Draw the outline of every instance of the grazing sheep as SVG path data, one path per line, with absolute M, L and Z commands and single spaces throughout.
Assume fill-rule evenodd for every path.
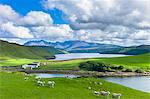
M 95 96 L 96 95 L 99 95 L 101 93 L 97 91 L 94 91 Z
M 47 85 L 50 87 L 54 88 L 55 82 L 53 81 L 48 81 Z
M 103 96 L 107 96 L 108 97 L 110 93 L 109 91 L 105 92 L 107 91 L 100 91 L 100 94 Z
M 24 77 L 24 80 L 28 80 L 30 78 L 28 77 Z
M 97 82 L 94 82 L 94 84 L 97 84 Z
M 92 89 L 89 85 L 88 89 L 91 90 Z
M 28 74 L 26 73 L 24 73 L 24 76 L 28 76 Z
M 112 93 L 112 98 L 115 99 L 120 99 L 121 95 L 120 93 Z
M 45 84 L 45 82 L 43 81 L 39 81 L 38 79 L 37 84 L 37 85 L 42 86 L 46 85 Z
M 41 80 L 41 77 L 36 76 L 35 79 L 37 80 Z
M 102 83 L 100 82 L 97 83 L 100 85 L 102 85 Z

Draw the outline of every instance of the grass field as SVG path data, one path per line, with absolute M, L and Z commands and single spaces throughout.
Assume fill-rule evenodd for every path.
M 78 67 L 79 63 L 87 61 L 95 61 L 107 63 L 107 64 L 120 65 L 124 66 L 126 68 L 136 69 L 139 68 L 145 70 L 150 70 L 150 53 L 146 54 L 145 54 L 133 56 L 122 57 L 112 58 L 101 58 L 85 59 L 70 60 L 66 61 L 50 61 L 46 62 L 49 64 L 46 66 L 41 66 L 40 69 L 78 69 Z
M 83 59 L 70 60 L 64 61 L 59 61 L 45 60 L 41 60 L 25 59 L 20 59 L 4 58 L 0 58 L 0 66 L 12 66 L 24 64 L 35 62 L 37 61 L 42 62 L 46 62 L 47 64 L 46 66 L 42 66 L 38 69 L 48 70 L 46 69 L 78 69 L 78 65 L 82 62 L 89 61 L 95 61 L 107 63 L 107 64 L 120 65 L 124 66 L 126 68 L 136 69 L 139 68 L 145 70 L 150 70 L 150 53 L 145 54 L 132 56 L 123 57 L 109 58 L 99 58 Z
M 40 60 L 27 59 L 19 59 L 5 58 L 0 58 L 0 66 L 18 66 L 24 64 L 35 62 Z
M 56 83 L 55 88 L 49 88 L 45 86 L 46 87 L 39 87 L 36 85 L 34 77 L 30 76 L 29 80 L 25 81 L 24 78 L 23 74 L 19 73 L 12 73 L 0 72 L 0 99 L 107 99 L 102 96 L 97 96 L 93 95 L 93 90 L 97 90 L 97 91 L 101 91 L 103 90 L 112 92 L 121 93 L 122 94 L 121 99 L 148 99 L 150 96 L 150 94 L 148 93 L 143 92 L 135 90 L 116 84 L 104 81 L 104 80 L 96 78 L 76 78 L 72 79 L 64 78 L 52 78 L 49 80 L 54 80 Z M 90 84 L 90 82 L 102 82 L 103 84 L 104 85 L 100 85 Z M 92 90 L 87 89 L 88 86 L 92 86 Z M 46 81 L 49 79 L 42 79 Z

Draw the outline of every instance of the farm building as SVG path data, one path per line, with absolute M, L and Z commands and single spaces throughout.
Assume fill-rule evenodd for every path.
M 34 63 L 26 64 L 22 65 L 23 70 L 24 69 L 29 68 L 34 69 L 32 68 L 37 68 L 41 65 L 40 64 L 39 62 L 32 62 Z

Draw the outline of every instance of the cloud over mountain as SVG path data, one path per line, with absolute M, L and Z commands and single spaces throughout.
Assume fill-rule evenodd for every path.
M 0 9 L 2 9 L 0 13 L 0 38 L 6 38 L 24 39 L 44 39 L 52 41 L 78 40 L 81 40 L 95 42 L 107 43 L 111 44 L 126 45 L 126 46 L 131 45 L 150 44 L 150 8 L 149 3 L 150 5 L 150 0 L 43 0 L 42 5 L 45 7 L 42 9 L 49 10 L 57 9 L 63 12 L 65 16 L 63 18 L 68 21 L 68 24 L 53 24 L 54 20 L 49 13 L 46 13 L 42 11 L 29 11 L 26 15 L 22 15 L 14 10 L 11 6 L 7 5 L 0 4 Z
M 67 15 L 67 19 L 70 21 L 70 25 L 73 30 L 78 30 L 75 32 L 79 32 L 80 33 L 76 33 L 78 38 L 78 39 L 96 41 L 102 42 L 107 42 L 121 44 L 136 44 L 137 42 L 140 44 L 146 43 L 150 43 L 149 39 L 150 35 L 150 5 L 149 7 L 150 1 L 148 0 L 81 0 L 83 1 L 75 0 L 43 0 L 43 4 L 46 9 L 51 9 L 56 8 L 61 10 Z

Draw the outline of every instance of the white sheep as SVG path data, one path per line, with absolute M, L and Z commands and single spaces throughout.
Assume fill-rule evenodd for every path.
M 50 87 L 54 88 L 55 82 L 53 81 L 48 81 L 47 85 Z
M 120 99 L 121 95 L 120 93 L 112 93 L 112 98 L 115 99 Z
M 43 81 L 38 80 L 37 83 L 37 85 L 42 86 L 46 85 L 45 84 L 45 82 Z
M 94 82 L 94 84 L 97 84 L 97 82 Z
M 24 77 L 24 80 L 28 80 L 30 78 L 28 77 Z
M 35 79 L 37 80 L 41 80 L 41 77 L 36 76 Z
M 92 89 L 89 85 L 88 89 L 91 90 Z
M 26 73 L 24 73 L 24 76 L 28 76 L 28 74 Z
M 101 93 L 97 91 L 94 91 L 95 96 L 96 95 L 99 95 Z
M 107 91 L 100 91 L 100 93 L 103 97 L 104 96 L 108 97 L 110 93 L 109 91 L 105 92 Z
M 98 82 L 99 85 L 102 85 L 102 82 Z

